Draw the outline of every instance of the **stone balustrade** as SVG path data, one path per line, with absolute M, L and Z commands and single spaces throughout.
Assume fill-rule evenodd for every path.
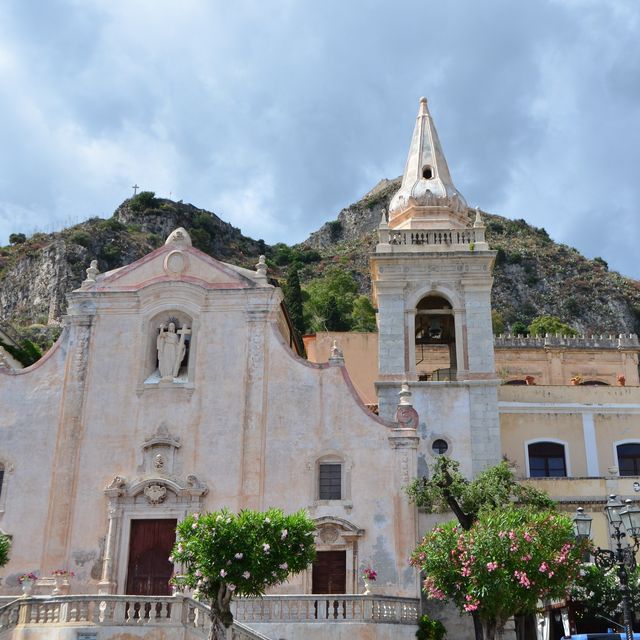
M 617 336 L 613 335 L 570 336 L 554 335 L 547 334 L 543 337 L 518 336 L 509 334 L 499 336 L 494 338 L 494 346 L 502 348 L 533 348 L 556 347 L 586 349 L 622 349 L 626 348 L 635 349 L 640 348 L 640 343 L 636 334 L 621 334 Z
M 78 595 L 70 596 L 37 596 L 14 599 L 0 604 L 0 639 L 11 638 L 9 631 L 19 625 L 31 628 L 42 628 L 55 624 L 57 628 L 64 627 L 91 626 L 116 628 L 121 627 L 161 627 L 168 632 L 172 629 L 180 630 L 176 637 L 184 638 L 184 629 L 190 630 L 189 638 L 206 638 L 210 627 L 209 608 L 205 605 L 183 596 Z M 266 637 L 241 623 L 234 623 L 230 636 L 232 640 L 270 640 Z
M 379 243 L 376 248 L 376 253 L 386 253 L 398 251 L 406 252 L 445 251 L 463 251 L 484 250 L 488 249 L 485 238 L 485 228 L 481 227 L 462 229 L 440 229 L 418 230 L 414 229 L 396 230 L 380 227 L 379 232 Z
M 0 606 L 0 640 L 11 639 L 11 630 L 19 625 L 33 629 L 42 629 L 46 636 L 46 625 L 55 625 L 59 629 L 63 627 L 110 627 L 114 629 L 125 627 L 162 627 L 172 638 L 171 629 L 177 637 L 206 638 L 209 630 L 209 607 L 182 595 L 164 596 L 97 595 L 38 596 L 24 597 L 2 602 Z M 267 636 L 247 626 L 252 623 L 331 623 L 350 622 L 416 625 L 419 617 L 419 599 L 372 595 L 355 595 L 276 595 L 259 598 L 241 598 L 231 602 L 235 620 L 231 633 L 231 640 L 270 640 Z M 190 632 L 183 637 L 185 629 Z
M 386 623 L 416 625 L 419 617 L 419 599 L 383 596 L 348 595 L 272 595 L 261 598 L 244 598 L 234 601 L 234 618 L 250 624 L 252 622 L 310 622 L 329 623 L 352 622 Z

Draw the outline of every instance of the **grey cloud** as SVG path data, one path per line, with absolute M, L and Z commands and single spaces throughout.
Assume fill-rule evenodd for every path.
M 134 180 L 146 188 L 212 209 L 250 235 L 276 241 L 298 242 L 383 177 L 394 177 L 402 171 L 420 94 L 428 96 L 455 181 L 470 203 L 509 217 L 522 217 L 590 254 L 601 244 L 602 211 L 614 211 L 627 230 L 612 236 L 598 253 L 626 274 L 640 275 L 625 237 L 639 236 L 640 223 L 637 216 L 640 119 L 640 10 L 634 0 L 606 3 L 563 0 L 536 3 L 404 0 L 399 2 L 204 2 L 141 1 L 134 3 L 56 1 L 51 3 L 17 2 L 0 6 L 0 135 L 4 143 L 0 161 L 0 243 L 13 231 L 59 225 L 70 218 L 109 213 L 130 191 Z

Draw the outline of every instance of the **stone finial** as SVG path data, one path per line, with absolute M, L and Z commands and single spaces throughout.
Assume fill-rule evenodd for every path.
M 401 386 L 401 390 L 398 394 L 400 398 L 399 404 L 405 406 L 412 406 L 412 395 L 407 381 L 404 381 Z
M 260 255 L 258 262 L 255 266 L 256 271 L 259 278 L 264 279 L 266 282 L 267 276 L 267 268 L 266 259 L 265 255 Z
M 476 207 L 475 210 L 476 213 L 474 223 L 474 228 L 484 227 L 484 225 L 479 207 Z
M 86 279 L 82 283 L 81 288 L 85 289 L 90 287 L 96 283 L 96 277 L 100 272 L 98 268 L 98 263 L 95 259 L 91 261 L 90 266 L 86 270 Z
M 408 384 L 406 381 L 402 383 L 400 392 L 398 394 L 400 398 L 396 413 L 395 419 L 400 428 L 411 429 L 417 429 L 419 418 L 418 414 L 412 404 L 412 395 Z
M 187 231 L 183 227 L 179 227 L 172 232 L 167 238 L 164 245 L 169 245 L 173 244 L 181 247 L 192 246 L 192 242 L 190 237 Z
M 335 366 L 344 366 L 344 357 L 343 352 L 340 348 L 337 340 L 334 338 L 332 345 L 329 360 L 329 364 Z
M 380 223 L 379 226 L 381 228 L 388 228 L 387 217 L 387 213 L 386 209 L 383 208 L 382 210 Z

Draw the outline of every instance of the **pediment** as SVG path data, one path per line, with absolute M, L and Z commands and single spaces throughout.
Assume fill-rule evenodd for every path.
M 140 289 L 155 283 L 177 281 L 198 284 L 206 288 L 226 288 L 233 289 L 266 286 L 265 278 L 261 279 L 256 272 L 234 267 L 221 262 L 193 247 L 184 243 L 168 243 L 132 264 L 103 274 L 98 274 L 90 285 L 83 284 L 83 289 L 98 291 L 128 291 Z

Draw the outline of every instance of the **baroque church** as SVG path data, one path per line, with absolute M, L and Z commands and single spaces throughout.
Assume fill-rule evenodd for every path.
M 130 265 L 103 274 L 92 263 L 80 288 L 70 293 L 62 336 L 43 358 L 27 369 L 0 368 L 0 530 L 12 536 L 11 560 L 0 572 L 0 639 L 205 638 L 206 617 L 197 603 L 179 594 L 172 596 L 168 582 L 175 569 L 168 559 L 178 521 L 190 513 L 228 508 L 306 510 L 316 522 L 317 558 L 313 566 L 261 599 L 236 602 L 233 638 L 338 638 L 387 640 L 414 638 L 421 607 L 419 576 L 407 561 L 420 538 L 437 520 L 409 503 L 404 488 L 441 454 L 455 457 L 468 478 L 507 456 L 521 479 L 547 491 L 569 512 L 579 505 L 593 513 L 596 542 L 608 545 L 605 519 L 599 515 L 608 493 L 636 500 L 640 470 L 638 340 L 636 336 L 496 338 L 492 335 L 490 299 L 495 252 L 487 245 L 481 213 L 471 210 L 453 183 L 425 98 L 420 103 L 401 186 L 379 226 L 379 241 L 369 261 L 378 334 L 320 334 L 306 338 L 307 359 L 298 350 L 281 291 L 271 279 L 263 256 L 252 271 L 216 260 L 194 248 L 185 229 L 175 229 L 160 248 Z M 468 621 L 446 610 L 441 615 L 452 637 L 471 637 Z M 34 570 L 38 575 L 33 598 L 21 598 L 20 575 Z M 363 596 L 363 568 L 372 566 L 379 575 L 372 593 Z M 554 637 L 554 607 L 546 612 L 547 638 Z M 73 571 L 73 579 L 55 577 L 56 571 Z M 580 371 L 583 384 L 567 384 Z

